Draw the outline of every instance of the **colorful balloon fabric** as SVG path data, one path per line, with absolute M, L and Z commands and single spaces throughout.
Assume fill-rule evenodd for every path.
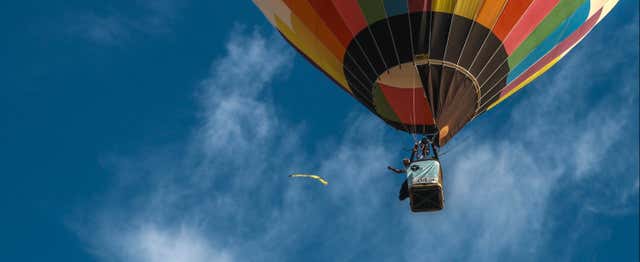
M 406 132 L 420 134 L 439 133 L 438 145 L 443 146 L 467 123 L 480 114 L 492 108 L 545 72 L 587 35 L 615 6 L 618 0 L 253 0 L 266 17 L 296 49 L 337 84 L 389 125 Z

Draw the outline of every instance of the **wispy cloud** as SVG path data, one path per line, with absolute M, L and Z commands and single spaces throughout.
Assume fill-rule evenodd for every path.
M 268 212 L 266 200 L 276 193 L 274 176 L 262 175 L 273 163 L 266 160 L 279 154 L 287 154 L 292 149 L 285 144 L 295 142 L 295 134 L 284 136 L 285 127 L 278 127 L 278 121 L 271 105 L 260 98 L 263 90 L 277 75 L 285 73 L 292 60 L 292 52 L 287 49 L 281 40 L 271 41 L 257 31 L 247 32 L 243 29 L 236 29 L 227 45 L 227 55 L 214 63 L 210 77 L 202 82 L 199 95 L 204 108 L 202 114 L 202 126 L 197 129 L 191 141 L 184 145 L 177 146 L 173 154 L 184 154 L 184 158 L 179 159 L 159 152 L 151 153 L 143 159 L 130 160 L 122 158 L 111 160 L 118 169 L 120 181 L 109 200 L 90 224 L 99 234 L 88 236 L 84 234 L 86 227 L 78 231 L 90 244 L 94 253 L 105 260 L 120 259 L 131 261 L 167 261 L 163 258 L 175 261 L 230 261 L 237 250 L 225 251 L 235 241 L 249 242 L 251 239 L 238 239 L 235 235 L 249 229 L 244 227 L 264 218 L 256 210 Z M 272 152 L 268 149 L 277 145 L 283 149 Z M 214 248 L 217 239 L 223 249 Z M 127 190 L 133 193 L 122 196 Z M 142 182 L 141 177 L 150 179 Z M 248 164 L 247 155 L 251 160 Z
M 161 261 L 172 262 L 191 261 L 196 262 L 217 261 L 221 262 L 232 261 L 231 255 L 226 254 L 224 250 L 215 250 L 212 246 L 212 242 L 201 235 L 201 233 L 194 228 L 172 227 L 161 227 L 146 224 L 136 228 L 127 234 L 120 237 L 120 249 L 118 255 L 123 261 Z M 176 230 L 175 232 L 166 230 Z
M 134 5 L 130 5 L 126 8 L 119 9 L 112 6 L 106 7 L 102 9 L 72 12 L 67 14 L 67 31 L 72 35 L 84 38 L 96 44 L 109 46 L 120 45 L 130 41 L 137 37 L 164 34 L 171 31 L 171 26 L 175 19 L 176 15 L 183 5 L 179 1 L 171 0 L 161 0 L 157 1 L 143 0 L 136 0 Z
M 558 234 L 558 222 L 580 231 L 585 224 L 566 222 L 582 215 L 558 211 L 560 207 L 572 205 L 608 214 L 607 203 L 594 191 L 620 201 L 617 205 L 622 209 L 637 205 L 638 178 L 626 169 L 637 168 L 637 148 L 626 145 L 629 138 L 637 135 L 637 52 L 631 53 L 632 58 L 612 59 L 608 65 L 584 63 L 592 50 L 616 53 L 598 46 L 579 48 L 556 68 L 529 88 L 534 90 L 508 113 L 497 109 L 476 121 L 490 121 L 502 113 L 510 116 L 498 126 L 473 124 L 467 131 L 475 139 L 444 159 L 447 209 L 440 213 L 410 214 L 406 203 L 398 204 L 395 197 L 402 178 L 387 173 L 383 167 L 396 158 L 398 149 L 388 145 L 398 137 L 384 131 L 389 129 L 362 110 L 345 119 L 345 132 L 336 137 L 307 142 L 301 125 L 281 118 L 267 94 L 272 83 L 287 75 L 293 54 L 278 36 L 266 37 L 258 31 L 239 28 L 230 35 L 225 56 L 214 62 L 210 77 L 203 81 L 199 92 L 202 123 L 186 143 L 149 152 L 143 156 L 121 157 L 110 162 L 121 180 L 79 232 L 97 256 L 105 260 L 152 261 L 300 261 L 353 261 L 374 260 L 381 261 L 418 260 L 426 255 L 442 260 L 494 261 L 497 257 L 507 260 L 538 260 L 546 257 L 551 237 Z M 329 187 L 285 179 L 288 173 L 301 170 L 315 170 L 331 179 Z M 625 183 L 610 189 L 593 188 L 594 178 L 600 183 Z M 611 87 L 610 79 L 620 79 L 620 88 L 598 93 L 599 88 Z M 602 169 L 607 168 L 611 178 L 601 179 Z M 593 81 L 575 79 L 580 75 L 589 75 Z M 637 33 L 625 40 L 637 43 Z M 596 100 L 590 98 L 594 92 L 602 95 Z M 622 64 L 632 66 L 627 70 L 619 70 Z M 579 101 L 599 101 L 589 105 Z M 611 32 L 619 36 L 629 32 Z

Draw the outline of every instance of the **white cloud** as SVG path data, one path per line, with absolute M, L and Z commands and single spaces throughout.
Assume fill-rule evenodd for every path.
M 177 232 L 166 232 L 167 228 L 145 225 L 145 228 L 139 228 L 134 231 L 124 233 L 130 233 L 121 237 L 125 240 L 122 244 L 123 251 L 120 255 L 124 255 L 123 260 L 128 261 L 155 261 L 178 262 L 184 261 L 203 262 L 225 262 L 232 261 L 232 257 L 223 251 L 216 250 L 212 249 L 210 240 L 200 236 L 198 229 L 192 229 L 179 227 Z
M 250 152 L 240 152 L 255 149 L 263 153 L 267 145 L 261 143 L 270 141 L 275 134 L 271 132 L 282 129 L 277 128 L 278 118 L 270 105 L 258 97 L 272 80 L 282 72 L 286 72 L 291 62 L 292 53 L 285 49 L 280 41 L 272 41 L 263 37 L 255 30 L 249 37 L 239 33 L 242 29 L 238 28 L 231 34 L 231 38 L 226 46 L 227 56 L 221 61 L 215 64 L 212 70 L 211 77 L 203 82 L 201 101 L 205 108 L 205 125 L 201 130 L 201 135 L 196 138 L 196 144 L 204 140 L 207 144 L 201 149 L 210 154 L 220 155 L 224 153 L 236 156 Z M 273 42 L 281 44 L 273 46 Z
M 67 14 L 66 21 L 68 26 L 67 31 L 72 35 L 81 37 L 96 44 L 109 46 L 120 45 L 130 41 L 141 35 L 147 36 L 152 35 L 166 34 L 171 31 L 171 27 L 175 19 L 176 14 L 183 4 L 181 2 L 173 0 L 158 0 L 154 1 L 146 0 L 138 0 L 124 8 L 119 9 L 113 5 L 96 10 L 89 11 L 71 12 Z
M 265 164 L 260 164 L 269 156 L 268 143 L 277 140 L 281 142 L 293 141 L 296 137 L 288 136 L 286 141 L 274 135 L 277 119 L 270 105 L 259 98 L 263 88 L 279 74 L 285 71 L 292 58 L 292 52 L 285 49 L 283 43 L 273 46 L 257 31 L 248 34 L 242 29 L 236 29 L 227 46 L 227 55 L 214 64 L 210 78 L 203 82 L 200 94 L 204 108 L 203 123 L 185 149 L 170 149 L 171 153 L 163 153 L 163 149 L 150 153 L 142 159 L 131 160 L 120 158 L 112 161 L 118 169 L 120 181 L 111 198 L 99 213 L 95 223 L 89 223 L 101 233 L 87 238 L 95 253 L 106 260 L 121 259 L 129 261 L 233 261 L 233 252 L 223 246 L 234 239 L 224 237 L 225 230 L 241 230 L 241 226 L 253 218 L 244 212 L 252 197 L 275 192 L 259 192 L 258 184 L 267 185 L 265 179 L 256 176 L 265 170 Z M 246 163 L 246 155 L 257 161 L 243 174 L 253 174 L 257 179 L 232 175 Z M 223 240 L 220 247 L 210 244 L 217 239 Z M 176 154 L 186 154 L 184 159 L 176 160 Z M 251 194 L 233 194 L 242 191 L 256 191 Z M 122 197 L 121 192 L 135 191 Z M 281 153 L 286 152 L 288 146 L 284 146 Z M 215 237 L 206 234 L 208 229 Z M 110 243 L 124 243 L 116 245 Z

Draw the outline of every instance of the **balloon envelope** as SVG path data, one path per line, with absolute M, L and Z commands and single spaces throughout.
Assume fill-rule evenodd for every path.
M 466 123 L 504 100 L 550 68 L 581 40 L 616 4 L 618 0 L 253 0 L 266 17 L 292 45 L 312 63 L 358 101 L 391 126 L 410 133 L 439 133 L 439 146 L 446 144 Z

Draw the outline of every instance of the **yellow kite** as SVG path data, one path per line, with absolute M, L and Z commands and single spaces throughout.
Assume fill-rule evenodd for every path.
M 316 180 L 323 184 L 325 186 L 329 185 L 328 184 L 328 182 L 324 179 L 321 177 L 317 175 L 303 174 L 292 174 L 288 176 L 291 177 L 302 177 L 311 178 Z

